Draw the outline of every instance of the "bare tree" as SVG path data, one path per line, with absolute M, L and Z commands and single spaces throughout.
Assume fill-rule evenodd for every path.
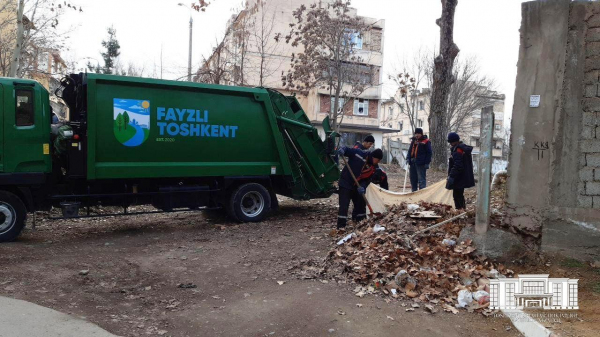
M 232 70 L 231 62 L 225 42 L 225 37 L 221 42 L 217 42 L 217 46 L 213 50 L 212 55 L 208 58 L 204 58 L 202 67 L 197 71 L 193 79 L 194 82 L 208 83 L 213 84 L 225 84 L 231 80 L 231 68 Z
M 13 51 L 16 43 L 16 33 L 15 29 L 16 25 L 16 18 L 13 18 L 9 15 L 3 14 L 0 18 L 0 72 L 1 76 L 8 76 L 10 68 Z M 0 1 L 0 13 L 17 13 L 16 1 Z
M 25 0 L 24 5 L 22 43 L 22 47 L 18 53 L 18 64 L 15 64 L 17 77 L 30 76 L 32 72 L 38 72 L 40 58 L 47 53 L 62 50 L 70 29 L 60 29 L 59 25 L 63 14 L 67 11 L 73 11 L 80 12 L 82 9 L 63 1 L 45 0 Z M 16 1 L 2 1 L 0 5 L 0 12 L 8 14 L 0 16 L 0 72 L 3 77 L 8 75 L 12 63 L 12 55 L 19 35 L 17 28 Z
M 225 45 L 224 51 L 226 55 L 227 63 L 231 69 L 227 69 L 227 72 L 231 73 L 231 81 L 234 85 L 243 86 L 247 85 L 248 81 L 246 77 L 248 65 L 248 57 L 250 46 L 250 39 L 254 25 L 254 21 L 251 16 L 256 12 L 256 5 L 252 8 L 232 9 L 239 14 L 228 24 L 227 31 L 223 40 Z
M 454 82 L 452 71 L 454 65 L 454 61 L 459 52 L 459 48 L 454 42 L 453 38 L 454 24 L 454 13 L 459 0 L 441 0 L 442 4 L 442 16 L 436 22 L 440 28 L 440 54 L 434 59 L 434 70 L 431 103 L 431 108 L 429 118 L 430 132 L 430 136 L 432 140 L 433 156 L 432 160 L 435 168 L 442 169 L 446 166 L 447 149 L 446 144 L 446 135 L 448 131 L 447 113 L 448 101 L 448 97 L 452 83 Z
M 249 72 L 256 77 L 258 86 L 262 86 L 269 85 L 264 81 L 279 71 L 283 63 L 283 58 L 277 58 L 272 56 L 276 54 L 284 54 L 279 38 L 276 39 L 275 24 L 277 9 L 269 6 L 266 0 L 258 0 L 255 11 L 256 15 L 251 24 L 250 42 L 251 53 L 257 56 L 253 59 Z
M 464 134 L 470 134 L 474 127 L 478 129 L 479 125 L 475 126 L 469 123 L 474 113 L 478 113 L 483 108 L 493 104 L 498 97 L 496 85 L 495 81 L 491 78 L 482 74 L 478 65 L 477 59 L 473 57 L 462 59 L 458 57 L 453 70 L 453 76 L 455 80 L 450 89 L 448 96 L 446 123 L 446 129 L 452 131 Z
M 191 4 L 192 8 L 197 11 L 202 12 L 206 11 L 207 7 L 211 4 L 209 1 L 201 0 L 196 0 L 198 1 Z
M 389 79 L 393 81 L 397 87 L 396 94 L 391 98 L 399 110 L 399 114 L 408 117 L 412 133 L 414 134 L 414 131 L 417 126 L 419 107 L 417 107 L 417 98 L 420 93 L 419 91 L 428 80 L 428 76 L 431 72 L 431 64 L 429 63 L 428 52 L 423 49 L 419 49 L 413 56 L 411 62 L 404 61 L 400 72 L 396 70 L 395 75 L 390 75 Z M 388 122 L 383 121 L 382 125 Z
M 302 46 L 304 50 L 296 55 L 292 53 L 291 68 L 287 74 L 282 74 L 283 86 L 293 91 L 298 91 L 303 95 L 315 88 L 327 89 L 333 99 L 332 108 L 329 113 L 332 128 L 338 131 L 344 116 L 343 112 L 353 98 L 357 97 L 367 88 L 373 86 L 373 68 L 365 64 L 366 60 L 362 59 L 356 52 L 358 44 L 362 42 L 362 36 L 372 28 L 360 18 L 350 15 L 350 1 L 336 0 L 325 5 L 321 3 L 313 4 L 308 8 L 303 4 L 292 13 L 296 22 L 290 24 L 291 31 L 285 37 L 286 43 L 290 43 L 292 47 Z

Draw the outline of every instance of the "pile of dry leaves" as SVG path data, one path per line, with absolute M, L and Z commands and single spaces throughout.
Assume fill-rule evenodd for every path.
M 473 218 L 468 215 L 462 219 L 450 222 L 440 227 L 413 237 L 414 234 L 432 225 L 432 220 L 414 219 L 414 211 L 409 211 L 406 204 L 394 206 L 386 215 L 374 217 L 357 225 L 353 232 L 356 235 L 343 244 L 338 244 L 330 251 L 325 263 L 325 273 L 333 278 L 348 279 L 360 285 L 355 288 L 356 295 L 361 297 L 369 293 L 383 293 L 394 298 L 412 300 L 417 307 L 420 302 L 432 313 L 436 311 L 435 305 L 441 306 L 444 310 L 456 313 L 457 296 L 460 289 L 475 293 L 479 290 L 489 291 L 489 278 L 498 273 L 507 275 L 513 273 L 500 265 L 495 265 L 481 257 L 476 257 L 473 253 L 476 248 L 472 246 L 470 240 L 466 242 L 457 242 L 461 229 Z M 421 203 L 418 211 L 433 211 L 442 217 L 434 221 L 438 223 L 456 216 L 458 212 L 447 206 Z M 489 315 L 489 297 L 479 301 L 474 301 L 466 308 L 470 311 L 477 310 Z M 414 310 L 408 307 L 407 311 Z

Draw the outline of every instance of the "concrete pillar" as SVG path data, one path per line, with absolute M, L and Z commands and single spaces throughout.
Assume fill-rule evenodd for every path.
M 480 141 L 480 150 L 478 166 L 478 179 L 477 194 L 476 217 L 475 231 L 479 234 L 487 233 L 490 215 L 490 190 L 493 155 L 494 115 L 493 106 L 489 106 L 482 109 L 481 114 Z

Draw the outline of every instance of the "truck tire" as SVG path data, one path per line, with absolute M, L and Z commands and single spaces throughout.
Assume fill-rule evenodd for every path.
M 20 234 L 24 228 L 27 213 L 26 208 L 21 199 L 14 194 L 6 191 L 0 191 L 0 242 L 9 242 L 15 240 Z
M 248 183 L 239 187 L 231 194 L 230 201 L 227 208 L 228 213 L 232 219 L 241 222 L 258 222 L 262 221 L 271 208 L 271 199 L 269 191 L 262 185 L 257 183 Z

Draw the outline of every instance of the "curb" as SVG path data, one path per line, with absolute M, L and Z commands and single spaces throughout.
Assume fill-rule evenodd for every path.
M 85 320 L 69 315 L 26 301 L 10 298 L 0 296 L 0 326 L 0 337 L 29 337 L 33 336 L 56 337 L 118 337 Z
M 545 327 L 540 323 L 529 315 L 523 311 L 518 309 L 513 309 L 509 310 L 501 310 L 504 315 L 509 318 L 514 326 L 526 337 L 555 337 L 556 335 L 550 330 Z

